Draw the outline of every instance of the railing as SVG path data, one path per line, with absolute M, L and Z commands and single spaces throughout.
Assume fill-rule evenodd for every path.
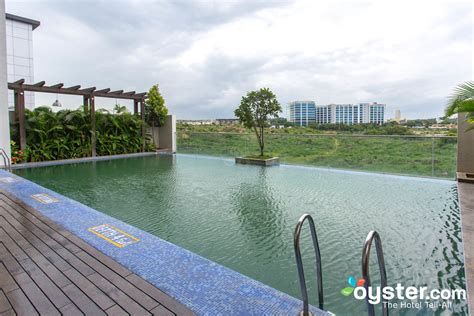
M 265 151 L 279 157 L 283 163 L 356 170 L 453 179 L 455 179 L 457 138 L 448 136 L 380 135 L 326 134 L 287 134 L 280 132 L 265 134 Z M 180 130 L 178 134 L 177 149 L 179 153 L 201 154 L 228 157 L 235 157 L 241 155 L 257 154 L 259 150 L 255 135 L 247 133 L 192 133 Z
M 375 231 L 371 231 L 368 235 L 364 244 L 362 255 L 362 276 L 365 281 L 364 285 L 367 291 L 370 286 L 371 286 L 371 282 L 369 273 L 370 253 L 372 243 L 375 239 L 376 250 L 378 262 L 379 270 L 381 278 L 381 290 L 387 286 L 387 279 L 384 259 L 383 254 L 382 243 L 379 234 Z M 369 295 L 366 295 L 366 299 L 368 311 L 368 316 L 375 316 L 374 305 L 369 302 Z M 387 299 L 383 299 L 382 307 L 382 311 L 384 316 L 388 316 L 389 314 L 387 303 Z
M 4 169 L 10 172 L 12 171 L 10 158 L 9 157 L 3 148 L 0 147 L 0 154 L 2 157 L 4 165 Z
M 299 314 L 302 316 L 308 316 L 312 314 L 309 311 L 309 302 L 303 265 L 301 256 L 300 243 L 300 238 L 301 230 L 305 220 L 309 220 L 308 221 L 310 228 L 316 259 L 315 265 L 316 265 L 317 280 L 319 301 L 319 307 L 322 311 L 324 305 L 323 286 L 322 275 L 321 258 L 320 251 L 315 227 L 314 222 L 312 218 L 309 214 L 303 214 L 300 218 L 296 226 L 294 234 L 294 247 L 297 266 L 301 291 L 303 299 L 303 311 Z

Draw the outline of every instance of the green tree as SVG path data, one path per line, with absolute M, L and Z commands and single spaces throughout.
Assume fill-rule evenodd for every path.
M 449 98 L 448 104 L 446 108 L 445 113 L 447 117 L 451 116 L 457 113 L 468 113 L 466 118 L 469 123 L 474 124 L 474 81 L 467 81 L 467 82 L 460 84 L 455 88 L 453 92 Z M 474 129 L 474 125 L 469 128 L 469 130 Z
M 148 93 L 148 98 L 145 103 L 145 120 L 149 125 L 153 127 L 158 126 L 163 126 L 165 122 L 166 117 L 168 113 L 168 110 L 165 105 L 165 101 L 163 97 L 159 91 L 159 87 L 158 84 L 151 87 Z
M 268 123 L 269 119 L 277 118 L 282 109 L 274 93 L 269 88 L 262 88 L 259 90 L 248 92 L 246 96 L 243 96 L 239 107 L 234 111 L 235 115 L 246 128 L 253 129 L 257 137 L 260 148 L 260 155 L 264 156 L 264 129 Z
M 118 114 L 124 113 L 128 112 L 128 111 L 127 107 L 119 104 L 116 104 L 113 109 L 113 113 Z

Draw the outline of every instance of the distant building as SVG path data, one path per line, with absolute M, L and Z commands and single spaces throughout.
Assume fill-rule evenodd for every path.
M 399 122 L 400 122 L 401 118 L 401 113 L 400 109 L 396 109 L 395 112 L 394 121 Z
M 217 124 L 222 125 L 230 125 L 239 124 L 239 119 L 235 118 L 231 118 L 229 119 L 217 119 L 215 120 Z
M 362 124 L 366 123 L 383 124 L 385 120 L 385 104 L 373 103 L 345 104 L 316 105 L 314 101 L 294 101 L 289 104 L 289 121 L 298 126 L 308 126 L 310 123 L 315 122 L 319 124 Z
M 294 101 L 289 104 L 289 121 L 293 123 L 298 126 L 307 126 L 312 123 L 316 122 L 316 106 L 314 101 Z
M 180 124 L 197 125 L 211 125 L 215 124 L 215 120 L 210 120 L 210 119 L 208 120 L 177 120 L 177 123 Z
M 25 79 L 25 83 L 34 83 L 33 47 L 33 36 L 32 32 L 40 25 L 39 21 L 34 20 L 6 13 L 6 26 L 7 60 L 7 64 L 8 82 L 13 82 L 20 79 Z M 25 107 L 29 109 L 34 109 L 35 105 L 34 92 L 25 92 Z M 13 91 L 8 91 L 8 104 L 10 109 L 13 110 L 14 104 L 14 100 Z

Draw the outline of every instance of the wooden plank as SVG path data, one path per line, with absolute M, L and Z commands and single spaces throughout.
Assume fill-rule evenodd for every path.
M 26 272 L 28 276 L 35 284 L 49 299 L 58 309 L 66 305 L 72 303 L 64 294 L 48 277 L 29 257 L 24 259 L 18 261 L 18 262 Z M 21 250 L 12 238 L 7 245 L 8 250 L 13 250 L 16 246 L 21 252 Z M 24 275 L 24 273 L 20 273 L 15 275 L 14 277 Z M 14 233 L 10 228 L 7 232 Z M 8 226 L 2 223 L 3 227 Z
M 6 293 L 15 290 L 19 288 L 18 284 L 16 283 L 14 279 L 9 273 L 5 266 L 0 261 L 0 289 L 1 289 Z
M 19 260 L 20 265 L 31 275 L 32 274 L 36 275 L 37 274 L 36 270 L 40 269 L 59 287 L 63 287 L 71 282 L 35 248 L 26 248 L 22 249 L 16 245 L 14 243 L 13 239 L 4 237 L 10 245 L 9 250 L 14 250 L 18 252 L 24 251 L 24 253 L 29 257 Z M 16 241 L 23 240 L 23 236 L 19 235 L 17 232 L 13 231 L 13 227 L 8 228 L 6 223 L 2 223 L 2 227 L 11 235 L 7 237 L 13 236 Z M 10 272 L 13 274 L 15 272 Z
M 105 315 L 105 313 L 89 298 L 80 291 L 77 287 L 71 284 L 62 289 L 66 294 L 74 303 L 81 311 L 87 315 Z
M 48 226 L 51 222 L 54 226 L 56 231 L 62 235 L 66 237 L 66 234 L 71 234 L 71 233 L 63 229 L 59 226 L 53 222 L 47 217 L 42 214 L 22 201 L 10 195 L 6 194 L 0 190 L 0 202 L 4 202 L 13 207 L 17 211 L 21 214 L 29 219 L 34 223 L 41 223 L 39 222 L 35 222 L 35 218 L 43 222 Z
M 14 277 L 19 286 L 24 293 L 31 302 L 37 311 L 41 314 L 56 315 L 60 315 L 59 311 L 58 311 L 54 305 L 38 287 L 26 273 L 22 273 L 14 276 Z
M 119 315 L 129 313 L 143 315 L 151 313 L 159 315 L 195 315 L 194 313 L 169 296 L 85 242 L 81 239 L 62 228 L 32 208 L 0 191 L 0 281 L 7 284 L 6 298 L 11 293 L 28 308 L 27 301 L 41 312 L 72 314 L 104 314 Z M 15 312 L 15 304 L 11 303 Z
M 11 275 L 14 275 L 25 272 L 15 259 L 11 254 L 8 249 L 7 250 L 3 243 L 4 242 L 0 242 L 0 262 L 3 262 L 4 265 L 8 271 Z
M 151 315 L 145 308 L 141 306 L 134 300 L 124 293 L 120 287 L 117 287 L 106 279 L 97 273 L 94 274 L 87 277 L 97 286 L 103 291 L 109 295 L 112 299 L 130 314 L 145 315 Z
M 125 316 L 130 314 L 128 313 L 124 310 L 118 305 L 115 305 L 110 308 L 106 310 L 107 315 L 114 316 Z
M 73 252 L 77 252 L 81 250 L 61 234 L 51 227 L 50 223 L 45 223 L 24 209 L 19 207 L 16 205 L 12 205 L 8 203 L 1 203 L 5 202 L 2 198 L 0 201 L 0 208 L 4 207 L 3 208 L 8 211 L 10 215 L 20 221 L 26 220 L 26 219 L 30 221 L 32 225 L 31 226 L 30 231 L 34 233 L 41 239 L 47 238 L 48 242 L 47 245 L 54 249 L 58 249 L 64 247 L 68 249 Z
M 64 249 L 57 250 L 56 252 L 73 267 L 85 276 L 91 275 L 95 272 L 93 269 L 83 262 L 75 255 L 63 248 Z M 77 254 L 83 253 L 82 251 Z
M 115 305 L 115 302 L 113 301 L 107 296 L 97 287 L 88 279 L 86 278 L 74 269 L 67 270 L 65 273 L 68 277 L 79 289 L 98 305 L 101 309 L 105 310 Z
M 15 311 L 18 315 L 38 315 L 37 311 L 21 289 L 18 289 L 13 291 L 6 293 L 6 295 L 10 303 Z
M 177 315 L 173 313 L 164 307 L 164 306 L 161 305 L 151 310 L 151 312 L 153 315 L 168 316 L 173 316 Z
M 165 307 L 178 315 L 196 315 L 186 307 L 167 294 L 163 292 L 145 280 L 133 273 L 126 277 L 127 280 L 138 288 L 147 293 L 151 297 L 157 301 L 162 305 L 167 306 Z
M 61 308 L 60 311 L 63 314 L 61 315 L 74 316 L 84 315 L 74 304 L 70 304 Z
M 11 200 L 6 206 L 1 203 L 5 201 L 0 197 L 0 208 L 3 206 L 12 212 L 17 211 L 20 215 L 15 218 L 22 221 L 26 218 L 49 233 L 49 236 L 39 232 L 35 228 L 34 231 L 39 233 L 37 235 L 42 241 L 48 241 L 48 246 L 58 249 L 57 245 L 53 243 L 53 239 L 74 252 L 80 251 L 81 249 L 87 252 L 120 275 L 124 277 L 128 276 L 131 272 L 111 258 L 106 256 L 101 252 L 88 244 L 81 239 L 61 229 L 52 221 L 46 218 L 38 218 L 29 212 L 26 208 L 18 206 L 14 209 L 10 203 L 15 203 Z M 63 235 L 67 233 L 67 237 Z M 57 228 L 60 231 L 56 231 Z M 2 196 L 6 198 L 3 194 Z
M 125 279 L 121 277 L 85 252 L 81 252 L 76 255 L 79 257 L 101 275 L 112 283 L 137 302 L 148 310 L 150 310 L 158 305 L 158 303 L 144 292 L 137 288 L 132 284 Z
M 0 289 L 0 313 L 3 312 L 5 312 L 11 309 L 12 309 L 12 307 L 4 293 L 2 289 Z

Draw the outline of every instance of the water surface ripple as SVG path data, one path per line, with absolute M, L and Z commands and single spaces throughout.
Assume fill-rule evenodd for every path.
M 455 182 L 329 170 L 292 166 L 266 168 L 238 165 L 229 160 L 183 155 L 176 156 L 144 157 L 20 170 L 18 174 L 69 197 L 242 273 L 296 297 L 300 297 L 292 240 L 294 227 L 301 214 L 307 212 L 313 215 L 317 227 L 322 255 L 326 309 L 341 315 L 365 314 L 365 304 L 350 297 L 343 297 L 340 293 L 349 275 L 361 277 L 360 266 L 362 246 L 369 230 L 377 230 L 382 238 L 385 254 L 389 284 L 394 286 L 399 282 L 406 286 L 427 286 L 432 289 L 465 287 L 459 208 Z M 307 271 L 311 297 L 316 299 L 309 230 L 302 234 L 302 249 Z M 391 314 L 412 315 L 442 314 L 442 310 L 435 311 L 426 308 L 420 311 L 408 310 L 392 310 Z M 467 314 L 466 302 L 454 302 L 453 314 Z M 373 284 L 379 283 L 375 255 L 372 255 Z

